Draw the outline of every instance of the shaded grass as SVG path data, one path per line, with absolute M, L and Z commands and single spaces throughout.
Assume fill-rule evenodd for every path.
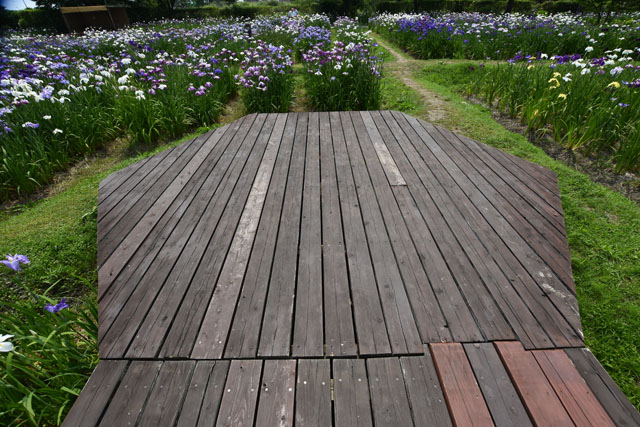
M 439 65 L 419 71 L 415 78 L 428 89 L 443 96 L 447 103 L 448 116 L 440 124 L 470 137 L 549 168 L 557 174 L 558 178 L 579 304 L 586 344 L 637 408 L 640 407 L 640 275 L 640 208 L 622 195 L 593 182 L 585 175 L 553 159 L 521 135 L 509 131 L 492 119 L 491 111 L 483 106 L 472 104 L 459 94 L 465 82 L 466 73 L 463 68 L 459 73 L 452 72 L 453 67 Z

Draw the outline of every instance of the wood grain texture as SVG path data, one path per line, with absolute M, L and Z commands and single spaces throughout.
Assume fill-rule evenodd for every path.
M 531 418 L 536 425 L 555 426 L 574 426 L 572 420 L 540 367 L 531 353 L 524 350 L 521 344 L 517 342 L 497 342 L 495 346 Z
M 364 360 L 348 359 L 337 359 L 333 361 L 333 374 L 335 427 L 363 427 L 373 425 L 368 378 Z
M 296 405 L 295 424 L 299 427 L 323 427 L 332 425 L 332 407 L 331 402 L 332 398 L 331 387 L 331 369 L 329 360 L 307 359 L 300 359 L 298 362 L 296 387 Z
M 231 364 L 223 392 L 223 396 L 216 423 L 216 427 L 240 427 L 253 426 L 258 396 L 261 387 L 260 382 L 262 370 L 262 360 L 233 360 Z
M 256 418 L 256 426 L 268 426 L 289 427 L 294 425 L 294 405 L 296 389 L 296 360 L 268 360 L 264 362 L 264 372 L 261 384 L 261 388 Z
M 451 416 L 456 426 L 472 426 L 476 425 L 489 426 L 494 425 L 492 418 L 465 353 L 461 344 L 457 343 L 447 343 L 445 344 L 431 344 L 430 348 Z

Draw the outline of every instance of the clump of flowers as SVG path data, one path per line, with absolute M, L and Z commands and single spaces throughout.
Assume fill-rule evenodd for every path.
M 331 49 L 326 51 L 317 46 L 302 57 L 307 69 L 305 81 L 305 86 L 308 95 L 314 107 L 324 111 L 377 109 L 380 105 L 381 93 L 380 83 L 381 77 L 381 60 L 372 49 L 374 45 L 350 43 L 346 45 L 338 40 Z
M 291 58 L 284 50 L 282 46 L 275 46 L 258 41 L 256 46 L 243 51 L 241 55 L 240 73 L 235 76 L 236 81 L 241 87 L 241 95 L 247 112 L 287 112 L 292 99 L 294 86 L 292 62 Z

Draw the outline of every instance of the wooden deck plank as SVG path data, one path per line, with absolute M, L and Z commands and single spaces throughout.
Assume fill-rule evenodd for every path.
M 241 287 L 252 245 L 258 225 L 267 191 L 281 142 L 285 126 L 287 115 L 283 114 L 277 118 L 263 158 L 244 209 L 221 273 L 216 285 L 192 352 L 192 358 L 221 358 L 223 353 Z
M 432 168 L 438 172 L 438 179 L 443 181 L 433 190 L 436 197 L 442 197 L 448 192 L 454 204 L 464 216 L 453 229 L 465 228 L 469 236 L 468 245 L 464 245 L 465 250 L 470 244 L 477 250 L 482 251 L 483 244 L 490 251 L 491 255 L 506 275 L 509 269 L 514 274 L 529 282 L 533 280 L 537 283 L 539 288 L 553 301 L 555 307 L 572 329 L 568 330 L 564 328 L 562 332 L 564 337 L 571 345 L 581 345 L 581 339 L 577 332 L 580 328 L 580 324 L 576 300 L 571 293 L 551 272 L 544 262 L 523 247 L 519 246 L 516 242 L 522 243 L 522 239 L 514 235 L 511 228 L 504 225 L 497 216 L 482 216 L 474 203 L 481 203 L 476 196 L 473 200 L 469 200 L 448 174 L 448 170 L 435 159 L 431 159 Z M 438 152 L 437 145 L 421 127 L 418 121 L 407 117 L 409 127 L 404 128 L 407 132 L 420 131 L 419 139 L 423 142 L 427 142 Z M 424 185 L 430 185 L 434 182 L 438 182 L 435 177 L 427 181 Z M 527 347 L 531 347 L 523 336 L 518 337 L 526 343 Z M 509 236 L 510 245 L 504 242 L 505 236 Z M 443 200 L 440 205 L 452 205 Z M 454 215 L 459 218 L 460 214 L 450 211 Z M 474 238 L 471 233 L 478 233 L 478 236 Z M 473 226 L 473 232 L 469 230 L 469 225 Z M 483 262 L 483 256 L 476 259 Z M 445 159 L 445 155 L 441 155 L 439 159 Z M 532 270 L 534 265 L 540 270 Z M 510 339 L 497 337 L 492 339 Z M 498 227 L 494 232 L 493 225 Z M 487 218 L 492 221 L 487 223 Z M 557 334 L 556 338 L 561 339 Z M 502 233 L 502 238 L 498 233 Z
M 176 425 L 179 427 L 187 427 L 197 425 L 198 420 L 210 375 L 217 362 L 211 361 L 200 361 L 195 364 L 194 370 L 188 385 L 183 405 Z
M 225 390 L 226 381 L 230 366 L 230 361 L 216 361 L 212 372 L 208 381 L 197 425 L 201 427 L 211 426 L 218 415 Z M 197 363 L 203 363 L 201 361 Z
M 295 425 L 299 427 L 326 427 L 332 425 L 332 406 L 331 379 L 330 364 L 329 360 L 307 359 L 300 359 L 298 362 L 296 390 L 296 405 Z
M 362 112 L 360 115 L 366 129 L 367 135 L 373 146 L 384 171 L 386 175 L 390 185 L 407 185 L 398 167 L 390 153 L 369 112 Z
M 144 165 L 154 156 L 150 156 L 143 159 L 115 172 L 108 176 L 99 183 L 99 187 L 97 203 L 100 208 L 97 217 L 98 222 L 104 218 L 115 204 L 123 198 L 129 192 L 125 190 L 117 192 L 115 197 L 111 197 L 125 182 L 128 183 L 132 181 L 137 182 L 138 179 L 131 180 L 132 176 L 143 174 L 150 169 L 148 165 L 145 169 Z M 162 151 L 163 157 L 168 155 L 172 148 Z
M 180 283 L 190 283 L 186 293 L 177 304 L 167 307 L 175 314 L 171 323 L 160 351 L 161 357 L 189 357 L 213 292 L 215 283 L 221 270 L 258 169 L 275 122 L 275 116 L 259 115 L 246 138 L 248 142 L 255 141 L 248 159 L 240 157 L 231 174 L 225 178 L 224 193 L 215 199 L 215 204 L 207 210 L 209 215 L 202 223 L 202 228 L 195 231 L 200 238 L 194 242 L 196 246 L 194 258 L 196 264 L 180 271 Z
M 264 370 L 256 418 L 256 426 L 275 426 L 282 427 L 293 426 L 294 422 L 294 408 L 296 381 L 296 360 L 268 360 L 264 362 Z
M 413 427 L 413 421 L 411 415 L 409 400 L 405 386 L 400 363 L 398 358 L 372 358 L 367 360 L 367 369 L 369 377 L 369 383 L 373 416 L 376 425 L 390 426 L 391 425 L 400 427 L 405 426 L 409 426 Z
M 386 142 L 392 149 L 396 158 L 406 157 L 408 161 L 400 168 L 408 182 L 408 190 L 415 199 L 423 202 L 419 205 L 437 244 L 439 249 L 473 314 L 475 321 L 485 337 L 490 340 L 497 339 L 508 339 L 515 336 L 510 325 L 475 269 L 469 257 L 475 257 L 476 261 L 482 262 L 481 257 L 474 252 L 474 244 L 477 240 L 467 221 L 456 208 L 457 200 L 446 193 L 450 190 L 441 186 L 433 174 L 432 169 L 434 160 L 430 158 L 424 159 L 422 150 L 414 148 L 417 136 L 403 123 L 399 123 L 408 134 L 399 131 L 393 132 L 399 140 Z
M 129 366 L 112 399 L 101 420 L 100 425 L 107 427 L 117 425 L 135 425 L 144 408 L 149 393 L 152 388 L 158 373 L 162 365 L 161 361 L 148 362 L 138 361 L 133 361 Z
M 404 357 L 400 358 L 403 374 L 408 396 L 410 401 L 414 424 L 417 426 L 443 426 L 441 427 L 453 426 L 437 375 L 428 347 L 423 356 L 415 357 Z
M 560 350 L 537 350 L 532 353 L 575 424 L 581 426 L 614 426 L 614 424 L 598 401 L 591 392 L 583 379 L 573 365 L 564 351 Z
M 367 427 L 373 425 L 369 387 L 369 383 L 365 363 L 363 359 L 334 359 L 333 364 L 334 413 L 335 427 Z
M 198 147 L 194 141 L 195 151 L 194 157 L 189 157 L 190 150 L 185 152 L 184 167 L 179 169 L 175 175 L 169 171 L 156 181 L 162 192 L 156 196 L 146 193 L 147 197 L 155 200 L 149 209 L 139 209 L 144 211 L 140 216 L 144 215 L 144 221 L 137 222 L 133 228 L 125 234 L 119 229 L 112 230 L 119 236 L 121 232 L 125 236 L 114 249 L 114 256 L 110 256 L 98 270 L 99 282 L 103 292 L 108 289 L 113 280 L 131 257 L 171 204 L 181 193 L 185 186 L 207 157 L 216 144 L 206 143 Z M 182 161 L 178 160 L 177 164 L 182 166 Z M 142 207 L 139 203 L 135 208 Z M 99 243 L 104 246 L 104 242 Z M 106 235 L 105 239 L 110 238 Z
M 621 426 L 633 426 L 640 425 L 640 414 L 628 399 L 591 352 L 587 348 L 564 349 L 577 370 L 586 382 L 590 389 L 616 425 Z
M 323 294 L 322 227 L 322 218 L 320 176 L 319 134 L 318 113 L 310 113 L 308 116 L 304 181 L 302 200 L 302 211 L 300 231 L 298 267 L 295 302 L 295 316 L 292 349 L 292 355 L 298 357 L 324 357 L 324 340 L 323 315 L 324 311 Z M 347 322 L 346 329 L 353 338 L 353 331 L 352 320 L 346 316 L 349 312 L 341 314 L 340 320 Z M 338 318 L 328 319 L 331 324 L 338 323 Z M 339 327 L 336 331 L 340 337 L 343 329 Z M 338 308 L 334 308 L 331 314 L 338 314 Z M 338 342 L 343 342 L 339 337 Z
M 225 357 L 255 357 L 257 352 L 261 323 L 263 315 L 278 231 L 291 152 L 291 140 L 286 137 L 292 132 L 294 124 L 288 119 L 284 132 L 285 137 L 282 142 L 282 147 L 279 152 L 264 203 L 264 212 L 261 217 L 245 275 L 244 281 L 229 336 L 225 353 Z
M 475 425 L 490 426 L 494 425 L 489 411 L 463 348 L 460 343 L 442 343 L 440 344 L 431 344 L 430 347 L 434 362 L 451 416 L 456 426 L 471 426 Z
M 356 303 L 351 294 L 360 301 L 360 291 L 349 289 L 349 279 L 355 273 L 347 270 L 347 260 L 345 256 L 345 239 L 350 228 L 346 227 L 351 223 L 346 217 L 349 212 L 341 212 L 333 150 L 331 139 L 331 131 L 328 114 L 322 113 L 318 114 L 319 125 L 320 173 L 322 222 L 322 248 L 325 354 L 331 356 L 356 355 L 356 342 L 353 310 Z M 362 345 L 361 336 L 373 336 L 373 325 L 362 322 L 357 325 L 359 336 L 358 342 Z M 382 323 L 382 311 L 378 304 L 377 311 L 368 313 Z M 357 288 L 360 282 L 351 285 Z
M 217 427 L 239 427 L 252 426 L 254 421 L 258 396 L 261 387 L 260 382 L 262 370 L 262 360 L 234 360 L 231 363 L 225 386 L 221 404 L 216 424 Z
M 401 274 L 417 327 L 423 342 L 431 342 L 450 341 L 451 337 L 446 321 L 430 284 L 401 213 L 378 158 L 374 150 L 361 115 L 357 113 L 341 113 L 343 128 L 353 170 L 360 180 L 368 181 L 366 174 L 367 170 L 371 180 L 371 184 L 362 182 L 358 186 L 376 196 L 396 259 L 397 265 Z M 384 133 L 385 129 L 380 129 L 380 133 Z M 380 143 L 385 143 L 383 138 Z M 369 185 L 368 189 L 364 188 Z
M 291 129 L 291 139 L 295 134 L 295 139 L 289 171 L 279 230 L 274 259 L 273 270 L 269 283 L 269 292 L 265 308 L 258 353 L 261 357 L 276 356 L 288 356 L 291 352 L 291 347 L 294 318 L 294 309 L 299 246 L 300 222 L 303 184 L 304 180 L 304 165 L 306 141 L 306 115 L 290 115 L 298 120 L 298 125 Z
M 530 247 L 518 234 L 515 230 L 495 208 L 490 205 L 482 193 L 469 191 L 470 182 L 464 179 L 459 167 L 452 161 L 439 145 L 443 143 L 439 132 L 429 131 L 433 126 L 409 117 L 406 118 L 433 154 L 447 171 L 451 174 L 449 179 L 445 174 L 440 175 L 441 179 L 457 183 L 461 192 L 465 193 L 476 209 L 467 209 L 468 214 L 475 214 L 480 213 L 484 219 L 495 231 L 491 233 L 487 233 L 491 228 L 486 226 L 478 228 L 490 237 L 500 236 L 505 244 L 512 252 L 534 279 L 538 280 L 542 287 L 542 282 L 551 283 L 547 285 L 554 289 L 554 293 L 561 293 L 565 287 L 570 293 L 570 287 L 561 281 L 553 273 L 549 267 Z M 568 313 L 573 313 L 568 320 L 575 322 L 577 308 L 575 304 L 567 308 Z M 566 303 L 575 302 L 575 298 L 564 298 L 560 297 L 559 301 Z M 450 191 L 458 192 L 458 186 L 449 188 Z M 478 222 L 484 221 L 478 217 Z
M 524 427 L 532 425 L 528 415 L 494 347 L 491 343 L 478 343 L 474 344 L 464 344 L 465 352 L 472 368 L 494 422 L 499 427 L 520 426 Z
M 482 168 L 483 163 L 476 161 L 472 163 L 463 155 L 459 153 L 454 145 L 458 140 L 452 132 L 443 129 L 434 127 L 434 131 L 443 136 L 440 145 L 474 185 L 518 233 L 551 268 L 556 275 L 573 291 L 574 287 L 566 238 L 562 235 L 531 207 L 515 192 L 509 191 L 509 187 L 496 175 L 488 168 Z M 562 249 L 566 246 L 566 250 Z
M 414 354 L 423 352 L 422 345 L 418 329 L 396 259 L 379 205 L 366 167 L 361 163 L 354 165 L 346 145 L 343 124 L 338 113 L 332 112 L 331 117 L 332 127 L 343 127 L 342 131 L 334 136 L 334 150 L 336 154 L 336 159 L 344 159 L 347 163 L 343 165 L 347 175 L 351 175 L 359 204 L 375 275 L 392 351 L 395 354 Z M 345 116 L 347 127 L 350 122 L 349 116 Z M 350 151 L 361 156 L 359 149 Z M 368 112 L 363 112 L 362 117 L 366 116 Z M 352 140 L 355 135 L 348 135 Z M 380 138 L 379 144 L 384 144 Z
M 173 425 L 177 420 L 184 399 L 187 393 L 189 382 L 195 366 L 195 361 L 168 361 L 163 363 L 157 378 L 149 394 L 148 401 L 137 425 L 144 426 L 155 427 L 161 425 Z
M 183 195 L 184 201 L 177 209 L 169 209 L 158 225 L 163 227 L 155 239 L 157 250 L 156 255 L 152 258 L 146 245 L 147 239 L 140 248 L 148 257 L 154 260 L 150 263 L 142 263 L 129 280 L 120 283 L 118 277 L 100 302 L 102 308 L 100 314 L 100 348 L 104 357 L 122 357 L 131 341 L 134 341 L 128 353 L 135 357 L 153 357 L 162 343 L 162 336 L 157 335 L 174 318 L 168 314 L 175 310 L 176 306 L 190 280 L 179 277 L 187 265 L 187 274 L 191 274 L 199 260 L 193 253 L 195 241 L 199 241 L 204 233 L 195 231 L 196 223 L 201 230 L 202 216 L 218 186 L 226 175 L 231 161 L 236 158 L 242 159 L 248 155 L 251 145 L 245 142 L 246 150 L 238 152 L 239 141 L 232 141 L 233 147 L 227 146 L 227 150 L 220 158 L 216 155 L 211 159 L 213 167 L 204 167 L 194 176 L 201 179 L 200 186 L 187 186 Z M 189 220 L 179 221 L 183 216 Z M 176 257 L 176 250 L 181 255 Z
M 127 368 L 128 361 L 123 360 L 113 361 L 105 360 L 99 362 L 83 389 L 65 418 L 62 426 L 67 427 L 93 425 L 97 425 L 109 403 L 111 397 L 116 390 L 120 381 Z
M 201 153 L 198 159 L 202 159 L 202 155 L 214 145 L 204 143 L 210 135 L 205 134 L 180 149 L 172 150 L 168 157 L 148 174 L 141 184 L 137 185 L 132 195 L 120 201 L 114 209 L 98 224 L 98 239 L 100 250 L 98 260 L 100 267 L 99 271 L 106 266 L 113 254 L 113 259 L 107 268 L 109 274 L 102 277 L 106 287 L 109 282 L 105 280 L 120 271 L 114 268 L 114 261 L 121 261 L 122 246 L 124 242 L 127 248 L 131 247 L 135 248 L 136 241 L 126 241 L 127 237 L 138 227 L 137 232 L 143 224 L 148 232 L 154 224 L 153 218 L 159 218 L 163 211 L 178 193 L 176 189 L 182 184 L 194 165 L 186 170 L 187 174 L 181 174 L 197 153 Z M 167 161 L 171 161 L 171 165 L 167 167 Z M 143 218 L 152 220 L 147 220 L 141 223 Z M 161 203 L 157 203 L 161 197 Z M 172 191 L 168 193 L 170 187 Z
M 536 425 L 553 426 L 574 426 L 573 422 L 532 354 L 524 350 L 521 344 L 517 342 L 497 342 L 495 346 L 531 418 Z

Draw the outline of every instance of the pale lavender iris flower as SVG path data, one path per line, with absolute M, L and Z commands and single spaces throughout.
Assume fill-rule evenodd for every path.
M 5 260 L 0 260 L 0 263 L 4 264 L 9 268 L 15 271 L 22 271 L 20 264 L 29 264 L 30 262 L 27 256 L 23 255 L 16 254 L 14 255 L 7 255 Z

